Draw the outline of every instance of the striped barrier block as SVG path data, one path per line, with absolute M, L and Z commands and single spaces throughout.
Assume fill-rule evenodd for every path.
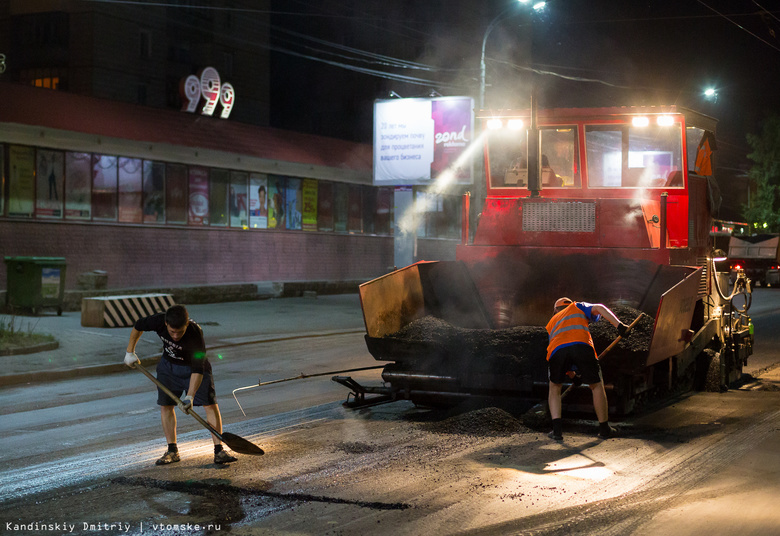
M 169 294 L 145 294 L 135 295 L 82 298 L 81 325 L 85 327 L 132 327 L 137 319 L 167 310 L 171 306 L 175 304 L 173 296 Z

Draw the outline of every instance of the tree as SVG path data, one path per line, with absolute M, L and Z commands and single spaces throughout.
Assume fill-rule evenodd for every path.
M 754 225 L 760 225 L 762 229 L 768 232 L 780 232 L 780 199 L 777 195 L 780 191 L 780 116 L 776 114 L 769 115 L 763 124 L 760 134 L 747 134 L 747 142 L 753 151 L 746 156 L 753 162 L 748 172 L 751 183 L 756 187 L 756 195 L 750 201 L 749 205 L 743 205 L 743 215 L 746 221 Z M 763 228 L 764 223 L 768 226 Z

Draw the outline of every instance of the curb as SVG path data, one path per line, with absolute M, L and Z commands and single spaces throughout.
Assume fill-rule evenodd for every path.
M 51 351 L 59 348 L 59 341 L 53 341 L 51 342 L 41 343 L 37 345 L 34 345 L 17 348 L 7 348 L 3 350 L 0 350 L 0 356 L 24 355 L 46 351 Z
M 122 363 L 113 363 L 80 367 L 23 373 L 9 374 L 0 376 L 0 387 L 13 386 L 23 384 L 51 382 L 60 380 L 109 374 L 125 371 L 127 367 Z M 365 333 L 365 329 L 355 329 L 351 330 L 336 330 L 287 335 L 271 337 L 266 336 L 250 337 L 240 342 L 228 343 L 218 343 L 211 345 L 207 345 L 207 351 L 221 348 L 306 338 L 311 338 L 360 333 Z M 159 354 L 151 357 L 139 358 L 143 366 L 148 368 L 156 365 L 160 359 Z

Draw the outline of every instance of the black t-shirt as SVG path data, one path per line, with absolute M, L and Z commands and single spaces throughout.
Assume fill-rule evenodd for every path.
M 134 328 L 139 331 L 155 331 L 163 343 L 163 350 L 162 357 L 175 364 L 190 366 L 193 373 L 202 373 L 211 368 L 207 358 L 205 344 L 202 330 L 198 324 L 192 320 L 189 321 L 186 331 L 179 341 L 173 341 L 168 332 L 165 320 L 165 313 L 159 313 L 136 320 Z

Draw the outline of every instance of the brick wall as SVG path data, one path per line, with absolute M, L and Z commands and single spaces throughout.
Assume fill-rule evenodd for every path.
M 321 233 L 317 232 L 163 227 L 89 223 L 0 220 L 0 255 L 12 256 L 64 257 L 67 263 L 65 290 L 76 289 L 78 274 L 100 269 L 108 272 L 108 289 L 149 288 L 268 281 L 336 281 L 367 280 L 384 274 L 393 264 L 393 237 Z M 420 239 L 418 243 L 418 258 L 425 260 L 449 260 L 454 258 L 455 241 Z M 6 288 L 6 266 L 0 264 L 0 288 Z

